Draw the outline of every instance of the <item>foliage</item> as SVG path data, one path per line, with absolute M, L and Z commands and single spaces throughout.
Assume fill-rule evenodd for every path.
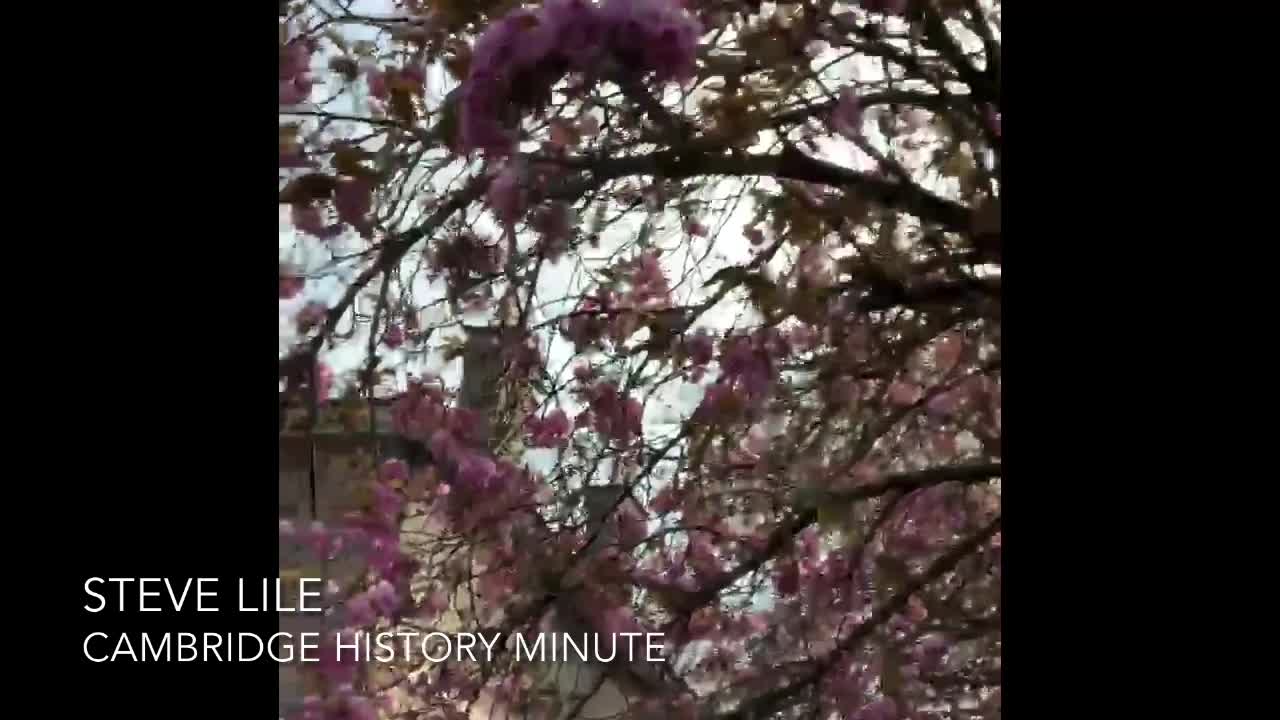
M 510 634 L 560 623 L 612 634 L 641 628 L 666 634 L 665 666 L 611 668 L 611 678 L 629 691 L 626 718 L 908 718 L 1000 716 L 1000 4 L 984 0 L 808 1 L 710 0 L 404 0 L 384 3 L 313 0 L 281 4 L 280 39 L 281 317 L 281 379 L 288 401 L 320 414 L 392 394 L 395 429 L 430 452 L 423 468 L 388 459 L 372 468 L 363 510 L 339 522 L 281 529 L 320 558 L 356 550 L 368 567 L 357 585 L 334 593 L 344 630 L 400 626 Z M 575 713 L 503 652 L 492 661 L 375 670 L 355 664 L 321 663 L 299 718 L 461 718 L 493 706 L 539 718 Z M 462 326 L 489 327 L 484 400 L 468 399 L 456 375 L 470 341 Z M 596 519 L 590 523 L 591 487 L 620 487 Z

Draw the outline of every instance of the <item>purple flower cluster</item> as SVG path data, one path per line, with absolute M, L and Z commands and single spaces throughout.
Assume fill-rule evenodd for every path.
M 447 498 L 452 519 L 461 527 L 472 527 L 485 521 L 489 514 L 500 512 L 510 503 L 526 499 L 534 492 L 531 476 L 509 461 L 502 459 L 495 460 L 484 447 L 484 415 L 468 408 L 446 406 L 444 395 L 438 388 L 419 383 L 412 385 L 409 391 L 393 404 L 391 411 L 393 428 L 404 437 L 426 443 L 430 450 L 433 464 L 440 474 L 441 484 L 436 490 L 437 494 Z
M 702 31 L 701 25 L 673 0 L 608 0 L 601 9 L 605 25 L 611 30 L 610 45 L 615 58 L 622 66 L 652 70 L 657 80 L 687 79 L 694 74 L 697 43 Z
M 462 89 L 461 147 L 464 151 L 481 150 L 494 155 L 510 154 L 515 141 L 513 130 L 522 111 L 544 104 L 553 85 L 569 70 L 591 74 L 597 71 L 608 54 L 620 67 L 636 73 L 653 72 L 656 80 L 685 79 L 693 74 L 701 25 L 674 0 L 607 0 L 599 6 L 590 0 L 547 0 L 538 10 L 516 9 L 495 22 L 478 38 L 473 50 L 470 71 Z
M 642 425 L 643 407 L 639 401 L 622 390 L 612 381 L 605 380 L 581 390 L 590 408 L 582 413 L 575 424 L 579 426 L 590 426 L 603 436 L 625 444 L 642 434 Z
M 529 438 L 529 444 L 533 447 L 549 448 L 554 447 L 562 447 L 566 444 L 573 429 L 572 422 L 563 410 L 557 408 L 542 417 L 531 416 L 526 419 L 525 423 Z
M 284 106 L 298 105 L 309 99 L 313 83 L 313 79 L 310 73 L 311 56 L 315 46 L 307 39 L 296 39 L 280 48 L 279 75 L 279 105 Z

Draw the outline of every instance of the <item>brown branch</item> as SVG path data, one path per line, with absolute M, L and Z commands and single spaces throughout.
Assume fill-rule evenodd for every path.
M 977 69 L 970 61 L 946 27 L 943 18 L 931 3 L 923 3 L 924 39 L 925 45 L 937 52 L 950 63 L 962 81 L 968 85 L 976 98 L 1000 106 L 1000 89 L 991 76 Z
M 845 492 L 829 493 L 826 497 L 843 502 L 855 502 L 882 496 L 896 490 L 907 491 L 950 482 L 973 483 L 983 482 L 1000 474 L 1000 463 L 975 463 L 977 464 L 940 467 L 918 471 L 890 474 L 883 479 Z M 804 509 L 774 531 L 761 552 L 718 577 L 714 583 L 686 597 L 679 610 L 683 613 L 689 614 L 710 603 L 724 590 L 743 577 L 757 570 L 775 557 L 806 528 L 817 521 L 818 511 L 815 507 Z
M 951 571 L 966 557 L 976 551 L 1000 530 L 1002 519 L 998 516 L 977 533 L 954 546 L 936 559 L 922 572 L 909 579 L 900 590 L 874 610 L 868 619 L 854 627 L 832 652 L 816 662 L 812 670 L 788 684 L 769 691 L 741 704 L 734 711 L 714 716 L 715 720 L 748 720 L 765 717 L 781 709 L 789 698 L 820 682 L 827 672 L 847 654 L 855 649 L 879 627 L 905 608 L 910 597 Z
M 602 181 L 634 175 L 653 175 L 671 179 L 708 175 L 743 176 L 767 176 L 826 185 L 854 192 L 889 207 L 903 210 L 955 232 L 968 232 L 972 225 L 970 208 L 936 195 L 914 184 L 889 181 L 811 157 L 789 145 L 779 154 L 729 155 L 709 151 L 697 153 L 677 149 L 619 158 L 598 158 L 578 157 L 559 160 L 559 164 L 590 170 L 589 180 L 569 184 L 550 194 L 558 199 L 573 199 Z
M 455 193 L 432 213 L 423 223 L 412 229 L 385 241 L 375 262 L 365 269 L 347 289 L 339 303 L 329 310 L 322 328 L 311 341 L 309 349 L 311 355 L 316 355 L 362 289 L 379 274 L 394 268 L 416 243 L 432 234 L 455 213 L 462 210 L 481 197 L 488 185 L 489 177 L 480 176 L 471 180 L 467 186 Z

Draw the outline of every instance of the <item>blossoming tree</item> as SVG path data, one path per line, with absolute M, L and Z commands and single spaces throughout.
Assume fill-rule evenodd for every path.
M 307 406 L 311 423 L 330 410 L 345 413 L 390 392 L 395 429 L 415 448 L 404 459 L 374 458 L 364 510 L 338 522 L 281 528 L 319 558 L 355 552 L 368 570 L 354 585 L 332 591 L 334 633 L 411 626 L 513 635 L 564 626 L 602 634 L 663 632 L 663 663 L 609 663 L 604 675 L 627 696 L 616 715 L 632 718 L 933 718 L 1000 716 L 1000 3 L 987 0 L 545 0 L 541 3 L 488 0 L 315 1 L 280 4 L 281 381 L 286 402 Z M 502 649 L 490 659 L 376 668 L 334 658 L 319 664 L 297 718 L 426 718 L 579 716 L 585 704 L 545 690 L 534 667 Z

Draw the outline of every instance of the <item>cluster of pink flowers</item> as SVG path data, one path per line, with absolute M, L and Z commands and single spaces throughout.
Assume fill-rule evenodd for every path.
M 299 275 L 296 269 L 285 265 L 281 263 L 279 275 L 279 300 L 285 300 L 290 299 L 298 295 L 302 290 L 305 284 L 305 279 Z
M 579 351 L 598 343 L 607 336 L 615 344 L 623 343 L 640 328 L 646 314 L 671 308 L 671 289 L 657 252 L 647 251 L 634 257 L 623 260 L 608 269 L 607 273 L 612 279 L 610 286 L 600 288 L 592 295 L 585 296 L 573 314 L 562 321 L 561 330 L 574 344 Z
M 589 405 L 589 409 L 583 412 L 577 419 L 576 424 L 580 426 L 590 426 L 603 436 L 625 444 L 643 433 L 641 423 L 644 408 L 637 399 L 621 391 L 613 381 L 604 380 L 585 388 L 582 392 Z
M 402 68 L 372 68 L 366 72 L 366 79 L 370 96 L 380 100 L 385 100 L 389 98 L 391 89 L 398 87 L 409 88 L 422 88 L 426 82 L 425 73 L 421 67 L 413 66 L 406 66 Z
M 689 362 L 692 367 L 689 377 L 692 382 L 699 382 L 705 373 L 707 367 L 714 358 L 714 340 L 705 328 L 700 328 L 694 333 L 683 338 L 681 342 L 680 351 L 682 356 Z
M 568 249 L 576 221 L 573 209 L 567 202 L 553 202 L 546 204 L 534 211 L 530 219 L 530 228 L 539 234 L 539 247 L 544 257 L 551 262 L 557 261 Z
M 367 238 L 372 236 L 373 225 L 369 216 L 373 205 L 374 182 L 367 178 L 339 176 L 328 202 L 336 212 L 338 222 L 328 223 L 322 206 L 312 201 L 302 201 L 294 203 L 291 208 L 291 219 L 295 228 L 321 239 L 330 239 L 339 235 L 345 227 L 351 226 Z
M 405 333 L 403 327 L 397 324 L 391 324 L 385 331 L 382 340 L 383 344 L 390 349 L 395 349 L 401 346 L 405 339 Z
M 279 105 L 284 106 L 296 105 L 304 102 L 310 97 L 313 81 L 310 71 L 311 56 L 315 48 L 309 39 L 294 39 L 280 49 L 279 76 Z
M 400 607 L 400 598 L 393 585 L 386 580 L 382 580 L 372 587 L 348 600 L 346 606 L 348 625 L 356 627 L 365 627 L 372 626 L 376 621 L 378 617 L 391 617 Z
M 430 248 L 427 259 L 433 276 L 444 274 L 449 285 L 456 288 L 465 284 L 466 281 L 476 275 L 486 275 L 495 272 L 500 267 L 502 253 L 499 245 L 489 243 L 473 233 L 461 233 L 436 241 Z
M 836 107 L 832 110 L 830 122 L 833 128 L 839 134 L 847 139 L 854 140 L 862 135 L 863 112 L 860 99 L 852 87 L 846 87 L 841 90 Z
M 307 698 L 302 710 L 297 716 L 297 720 L 377 720 L 380 716 L 374 704 L 367 698 L 355 692 L 351 683 L 347 682 L 337 686 L 336 691 L 326 698 L 311 696 Z
M 446 497 L 453 520 L 463 527 L 472 527 L 491 514 L 505 510 L 504 500 L 526 499 L 536 491 L 530 476 L 508 460 L 494 459 L 484 446 L 482 433 L 484 418 L 472 409 L 446 406 L 444 396 L 438 387 L 416 382 L 391 408 L 393 428 L 403 437 L 427 444 L 431 452 L 432 462 L 441 474 L 442 485 L 436 490 L 439 495 Z
M 567 442 L 573 428 L 572 423 L 563 410 L 555 409 L 542 417 L 530 416 L 525 423 L 531 446 L 547 448 L 554 447 L 563 447 Z
M 490 207 L 505 225 L 512 225 L 522 218 L 527 208 L 528 196 L 525 179 L 526 169 L 523 163 L 513 161 L 505 164 L 492 179 L 487 189 L 487 200 Z
M 615 295 L 606 288 L 602 288 L 594 295 L 588 295 L 581 301 L 572 316 L 565 318 L 560 325 L 561 332 L 574 343 L 575 350 L 579 352 L 598 343 L 605 335 L 609 327 L 609 317 L 607 313 L 611 310 Z
M 330 691 L 324 697 L 310 696 L 297 715 L 297 719 L 329 720 L 333 718 L 377 718 L 377 713 L 369 699 L 352 693 L 351 686 L 358 672 L 358 663 L 354 654 L 348 652 L 344 658 L 337 650 L 337 641 L 341 636 L 350 645 L 355 629 L 374 625 L 381 618 L 395 618 L 408 594 L 408 582 L 416 568 L 415 561 L 402 551 L 399 542 L 399 527 L 405 500 L 391 483 L 408 479 L 408 469 L 401 461 L 389 461 L 381 466 L 374 484 L 372 506 L 361 512 L 351 514 L 335 527 L 317 521 L 305 528 L 298 528 L 290 521 L 280 522 L 281 542 L 297 542 L 308 548 L 319 558 L 330 559 L 344 549 L 361 554 L 376 578 L 372 586 L 347 600 L 341 620 L 343 627 L 323 636 L 314 669 L 325 681 Z
M 719 361 L 721 375 L 717 382 L 707 387 L 702 401 L 695 413 L 695 417 L 708 422 L 733 420 L 743 413 L 759 409 L 769 396 L 777 379 L 776 364 L 792 352 L 787 338 L 776 328 L 768 328 L 748 335 L 735 335 L 725 338 L 721 343 Z
M 298 202 L 291 207 L 291 218 L 293 226 L 298 229 L 320 239 L 332 239 L 342 232 L 344 225 L 340 223 L 327 223 L 323 209 L 318 205 L 311 202 Z
M 652 73 L 659 82 L 692 75 L 701 25 L 674 0 L 606 0 L 600 6 L 590 0 L 547 0 L 538 10 L 515 9 L 495 22 L 475 42 L 469 74 L 463 87 L 462 102 L 461 146 L 465 150 L 479 149 L 498 156 L 510 153 L 515 141 L 513 129 L 521 112 L 544 104 L 553 85 L 569 70 L 594 75 L 610 55 L 618 67 Z
M 614 268 L 614 272 L 626 280 L 627 290 L 622 299 L 623 305 L 638 310 L 656 310 L 670 307 L 670 287 L 657 252 L 647 251 L 631 259 L 621 262 Z

